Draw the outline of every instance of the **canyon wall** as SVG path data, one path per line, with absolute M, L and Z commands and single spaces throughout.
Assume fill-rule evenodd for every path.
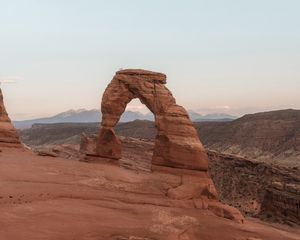
M 215 184 L 221 199 L 232 206 L 239 208 L 245 215 L 259 217 L 265 220 L 280 222 L 288 224 L 300 224 L 300 177 L 298 168 L 288 168 L 259 162 L 237 157 L 232 155 L 222 154 L 212 151 L 208 151 L 210 167 L 210 172 Z

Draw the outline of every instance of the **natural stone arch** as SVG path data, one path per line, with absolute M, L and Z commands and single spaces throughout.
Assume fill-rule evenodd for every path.
M 101 105 L 102 117 L 101 127 L 96 148 L 96 154 L 102 157 L 116 159 L 122 158 L 121 143 L 114 131 L 114 127 L 118 122 L 128 103 L 135 98 L 139 98 L 142 103 L 146 105 L 155 117 L 155 123 L 157 130 L 157 136 L 155 142 L 152 164 L 156 165 L 179 168 L 191 169 L 204 171 L 208 171 L 208 158 L 205 150 L 199 139 L 196 131 L 185 109 L 177 104 L 172 94 L 166 87 L 166 75 L 150 71 L 127 69 L 118 71 L 104 92 Z

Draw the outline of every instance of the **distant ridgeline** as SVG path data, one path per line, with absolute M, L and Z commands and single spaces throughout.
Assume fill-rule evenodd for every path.
M 101 122 L 102 115 L 100 111 L 95 109 L 91 110 L 79 109 L 81 110 L 72 110 L 61 113 L 51 117 L 45 118 L 34 119 L 21 121 L 13 121 L 14 126 L 18 129 L 22 129 L 29 128 L 34 124 L 39 123 L 47 123 L 45 124 L 54 123 L 84 123 Z M 198 122 L 207 121 L 230 121 L 236 119 L 236 117 L 230 115 L 224 114 L 209 114 L 204 116 L 200 114 L 196 113 L 192 111 L 188 111 L 190 117 L 192 121 Z M 125 111 L 121 117 L 120 122 L 128 122 L 136 120 L 143 120 L 154 121 L 154 115 L 150 112 L 146 114 L 141 113 L 136 111 Z

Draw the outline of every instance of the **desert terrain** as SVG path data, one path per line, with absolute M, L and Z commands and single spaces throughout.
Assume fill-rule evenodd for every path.
M 290 225 L 299 224 L 300 217 L 298 208 L 300 199 L 299 159 L 300 153 L 298 149 L 299 145 L 297 141 L 298 137 L 300 117 L 298 110 L 285 110 L 265 113 L 254 114 L 229 122 L 208 122 L 194 123 L 201 140 L 208 151 L 210 170 L 211 175 L 221 199 L 228 204 L 237 208 L 245 215 L 262 219 L 269 222 L 278 222 Z M 60 123 L 58 124 L 36 124 L 32 128 L 19 131 L 22 141 L 40 154 L 44 153 L 67 158 L 78 158 L 78 150 L 82 134 L 96 134 L 100 123 Z M 122 139 L 125 149 L 134 149 L 139 141 L 139 151 L 147 154 L 151 158 L 154 146 L 154 141 L 157 131 L 153 122 L 136 120 L 132 122 L 119 123 L 115 128 L 117 134 L 126 137 Z M 238 149 L 239 154 L 233 154 L 231 146 L 235 146 L 234 150 Z M 137 151 L 136 158 L 142 158 Z
M 100 1 L 96 0 L 56 1 L 52 0 L 34 1 L 1 1 L 0 13 L 0 240 L 300 240 L 300 27 L 300 1 L 244 1 L 204 0 L 190 1 L 132 0 Z
M 209 211 L 197 209 L 192 200 L 186 199 L 176 200 L 166 197 L 167 188 L 178 186 L 181 180 L 178 176 L 164 172 L 155 172 L 151 173 L 145 170 L 147 164 L 141 159 L 132 160 L 126 157 L 121 162 L 122 167 L 105 161 L 88 163 L 70 159 L 37 156 L 27 150 L 19 150 L 8 148 L 2 148 L 0 159 L 0 173 L 1 187 L 0 206 L 1 210 L 0 223 L 0 235 L 2 240 L 53 239 L 59 239 L 63 240 L 76 239 L 96 240 L 105 239 L 127 240 L 158 239 L 208 239 L 233 239 L 237 240 L 278 239 L 299 239 L 300 229 L 276 224 L 272 225 L 252 218 L 246 218 L 245 223 L 241 224 L 228 219 L 218 217 Z M 126 155 L 134 155 L 129 151 Z
M 198 134 L 185 109 L 177 104 L 171 92 L 165 87 L 167 77 L 163 74 L 142 70 L 119 70 L 104 92 L 101 108 L 103 114 L 101 124 L 96 123 L 81 125 L 70 123 L 47 125 L 35 125 L 30 129 L 20 131 L 21 139 L 12 124 L 5 109 L 2 94 L 0 100 L 1 111 L 0 166 L 0 206 L 1 210 L 0 223 L 0 237 L 5 240 L 40 239 L 80 239 L 150 240 L 166 239 L 173 240 L 220 239 L 229 240 L 300 239 L 299 218 L 298 167 L 273 166 L 263 161 L 256 161 L 211 150 L 207 151 L 199 140 Z M 155 115 L 156 134 L 146 121 L 136 122 L 142 127 L 133 134 L 134 138 L 126 136 L 122 131 L 128 132 L 128 126 L 133 123 L 117 124 L 128 103 L 136 97 L 140 98 Z M 147 139 L 135 138 L 140 134 L 156 135 L 155 142 L 151 137 Z M 119 137 L 116 132 L 125 136 Z

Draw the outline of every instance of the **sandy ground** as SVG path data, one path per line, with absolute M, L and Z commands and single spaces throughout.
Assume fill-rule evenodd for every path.
M 36 156 L 27 151 L 8 149 L 1 149 L 0 159 L 0 240 L 107 240 L 111 239 L 120 240 L 187 240 L 191 239 L 204 240 L 230 240 L 279 240 L 300 239 L 300 229 L 290 228 L 286 226 L 266 224 L 255 219 L 247 219 L 245 224 L 239 224 L 229 220 L 217 217 L 207 210 L 195 209 L 192 203 L 188 200 L 173 200 L 166 197 L 166 189 L 176 186 L 180 183 L 179 177 L 171 174 L 155 172 L 151 173 L 143 171 L 122 168 L 114 164 L 104 162 L 88 163 L 58 158 Z

